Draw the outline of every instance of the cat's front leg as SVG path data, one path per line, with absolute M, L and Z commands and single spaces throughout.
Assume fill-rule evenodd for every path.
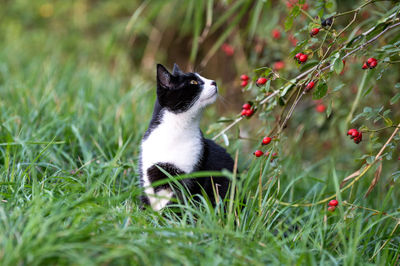
M 149 200 L 150 205 L 154 211 L 158 211 L 165 207 L 171 200 L 175 195 L 170 183 L 163 183 L 165 184 L 156 185 L 152 187 L 153 192 L 149 189 L 145 189 L 145 191 Z M 161 180 L 165 180 L 170 178 L 159 168 L 161 168 L 169 174 L 173 176 L 184 174 L 185 173 L 174 165 L 169 163 L 158 163 L 152 166 L 147 169 L 147 177 L 151 185 Z

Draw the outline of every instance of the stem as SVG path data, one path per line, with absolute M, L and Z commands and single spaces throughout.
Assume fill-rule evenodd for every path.
M 351 187 L 363 177 L 366 173 L 376 162 L 380 160 L 380 157 L 383 152 L 394 137 L 396 135 L 400 128 L 400 122 L 392 134 L 375 157 L 374 161 L 369 165 L 351 182 L 345 187 L 341 189 L 340 188 L 340 193 L 344 192 L 345 191 L 349 188 Z M 281 205 L 295 207 L 309 207 L 325 203 L 332 199 L 336 198 L 336 193 L 328 197 L 314 203 L 303 203 L 293 204 L 288 202 L 284 202 L 277 200 L 276 199 L 276 203 Z

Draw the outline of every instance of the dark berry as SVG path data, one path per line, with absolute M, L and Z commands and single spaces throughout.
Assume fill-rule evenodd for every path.
M 331 17 L 330 17 L 326 19 L 321 22 L 322 27 L 329 27 L 331 26 L 333 22 L 333 18 Z

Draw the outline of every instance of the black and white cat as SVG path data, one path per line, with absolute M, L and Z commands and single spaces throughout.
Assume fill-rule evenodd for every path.
M 232 171 L 234 163 L 230 155 L 220 146 L 211 140 L 204 138 L 199 126 L 204 108 L 217 100 L 218 89 L 215 81 L 207 79 L 196 73 L 183 73 L 175 63 L 172 74 L 162 65 L 157 64 L 157 95 L 152 118 L 141 142 L 140 164 L 140 183 L 144 190 L 144 194 L 141 199 L 143 203 L 150 206 L 157 211 L 165 207 L 173 197 L 178 197 L 177 192 L 168 184 L 152 187 L 151 183 L 168 177 L 155 165 L 157 165 L 173 176 L 199 171 L 218 171 L 225 169 Z M 201 194 L 203 189 L 214 204 L 214 194 L 217 190 L 220 197 L 224 199 L 230 184 L 229 178 L 223 177 L 203 177 L 194 179 L 185 179 L 180 182 L 188 188 L 191 195 Z

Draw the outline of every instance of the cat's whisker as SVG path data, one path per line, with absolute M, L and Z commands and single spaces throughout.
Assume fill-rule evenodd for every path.
M 225 106 L 223 107 L 229 106 L 227 105 L 232 103 L 227 99 L 227 98 L 223 96 L 218 94 L 218 98 L 219 102 L 220 102 Z

